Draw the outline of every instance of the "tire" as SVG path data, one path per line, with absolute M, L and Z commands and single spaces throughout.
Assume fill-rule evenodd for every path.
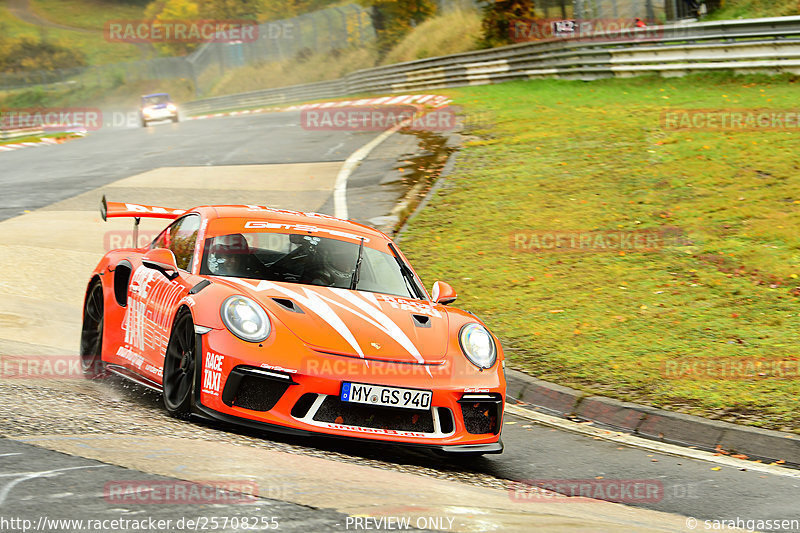
M 148 126 L 148 122 L 146 120 L 142 119 L 142 126 L 143 128 L 147 128 Z
M 102 357 L 102 352 L 104 321 L 104 307 L 103 288 L 101 282 L 96 279 L 90 283 L 83 311 L 83 320 L 81 332 L 80 351 L 81 368 L 85 377 L 89 379 L 95 379 L 105 375 Z
M 195 370 L 197 359 L 195 347 L 195 341 L 194 326 L 191 314 L 187 309 L 182 309 L 176 317 L 166 352 L 163 371 L 163 397 L 166 410 L 173 417 L 186 420 L 190 417 L 193 403 L 195 376 Z
M 179 122 L 179 118 L 180 117 L 176 116 L 172 118 L 172 122 L 174 123 L 178 123 Z

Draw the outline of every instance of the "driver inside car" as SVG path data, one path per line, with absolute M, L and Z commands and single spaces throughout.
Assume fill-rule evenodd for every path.
M 349 243 L 330 239 L 326 239 L 319 246 L 317 252 L 317 265 L 311 278 L 311 284 L 345 288 L 349 289 L 358 254 Z
M 250 250 L 247 241 L 243 235 L 239 234 L 233 234 L 215 238 L 214 242 L 211 247 L 208 257 L 208 268 L 211 273 L 224 276 L 247 277 L 252 273 L 249 267 Z

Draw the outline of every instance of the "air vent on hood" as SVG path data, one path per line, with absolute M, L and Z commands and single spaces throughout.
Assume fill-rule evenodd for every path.
M 424 328 L 431 328 L 431 317 L 424 315 L 412 314 L 412 317 L 416 326 Z
M 299 313 L 303 314 L 304 312 L 293 300 L 285 298 L 272 298 L 276 303 L 285 309 L 292 312 Z

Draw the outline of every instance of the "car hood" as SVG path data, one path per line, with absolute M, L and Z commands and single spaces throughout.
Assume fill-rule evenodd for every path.
M 410 363 L 440 364 L 444 361 L 448 342 L 448 315 L 427 302 L 368 292 L 298 284 L 230 278 L 223 278 L 238 290 L 261 303 L 306 344 L 318 351 L 363 358 Z

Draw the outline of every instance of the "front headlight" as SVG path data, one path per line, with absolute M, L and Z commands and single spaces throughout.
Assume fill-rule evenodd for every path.
M 221 319 L 230 332 L 242 339 L 249 342 L 260 342 L 266 339 L 271 331 L 271 325 L 268 316 L 261 306 L 245 296 L 237 295 L 226 298 L 221 307 Z
M 173 103 L 172 105 L 171 103 L 167 105 L 167 109 L 172 112 L 174 112 L 178 109 L 177 108 Z
M 495 364 L 497 357 L 497 350 L 494 340 L 488 330 L 480 324 L 472 323 L 462 327 L 459 334 L 459 343 L 466 357 L 477 367 L 483 369 L 491 368 Z

